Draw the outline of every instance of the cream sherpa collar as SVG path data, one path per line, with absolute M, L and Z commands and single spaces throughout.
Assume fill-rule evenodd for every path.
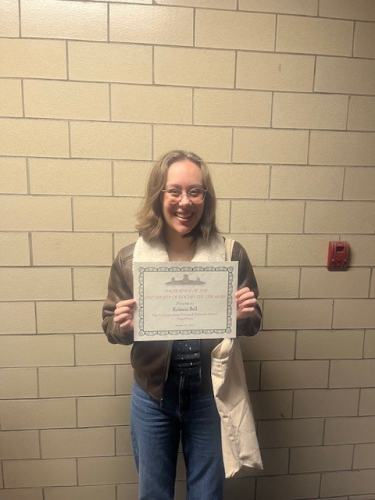
M 224 237 L 217 235 L 210 238 L 209 241 L 205 241 L 201 238 L 198 239 L 197 244 L 197 248 L 194 256 L 191 262 L 222 262 L 226 260 L 225 255 L 225 248 Z M 159 241 L 151 243 L 147 243 L 142 237 L 139 237 L 136 243 L 133 256 L 133 262 L 168 262 L 169 260 L 165 245 Z

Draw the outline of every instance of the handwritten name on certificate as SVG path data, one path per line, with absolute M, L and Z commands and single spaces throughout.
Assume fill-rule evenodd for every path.
M 222 338 L 232 338 L 236 336 L 236 308 L 235 293 L 237 289 L 238 271 L 238 262 L 202 262 L 134 263 L 134 297 L 137 303 L 134 315 L 134 337 L 136 341 Z

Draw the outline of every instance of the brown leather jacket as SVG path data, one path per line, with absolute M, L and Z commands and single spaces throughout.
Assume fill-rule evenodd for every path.
M 108 286 L 108 296 L 103 307 L 103 320 L 102 327 L 110 343 L 128 345 L 133 343 L 131 354 L 131 362 L 134 369 L 134 376 L 136 381 L 145 391 L 158 400 L 162 399 L 164 383 L 167 377 L 172 344 L 172 341 L 159 341 L 133 342 L 133 332 L 122 333 L 118 325 L 113 322 L 115 306 L 120 301 L 133 298 L 133 284 L 132 263 L 135 242 L 120 251 L 112 265 Z M 253 270 L 245 249 L 236 241 L 233 246 L 232 261 L 239 261 L 238 274 L 238 288 L 249 287 L 258 297 L 258 287 Z M 201 340 L 201 364 L 202 392 L 209 392 L 212 386 L 210 373 L 211 357 L 211 351 L 219 343 L 220 339 Z M 258 303 L 255 310 L 250 318 L 237 322 L 237 335 L 244 335 L 251 336 L 256 334 L 260 328 L 261 318 L 261 311 Z

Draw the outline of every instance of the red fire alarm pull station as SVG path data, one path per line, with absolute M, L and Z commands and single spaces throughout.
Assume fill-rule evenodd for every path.
M 349 263 L 349 256 L 350 250 L 349 243 L 345 241 L 329 241 L 328 255 L 327 266 L 328 270 L 332 271 L 347 270 Z

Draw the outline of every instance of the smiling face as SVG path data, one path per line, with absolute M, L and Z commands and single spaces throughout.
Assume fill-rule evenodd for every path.
M 202 171 L 197 165 L 189 160 L 182 160 L 174 163 L 169 167 L 165 185 L 166 189 L 175 187 L 184 193 L 181 200 L 177 203 L 173 203 L 170 196 L 166 193 L 163 194 L 162 207 L 162 211 L 165 223 L 164 226 L 165 236 L 170 243 L 174 238 L 184 236 L 188 234 L 194 229 L 201 219 L 204 209 L 204 200 L 201 204 L 192 203 L 185 193 L 190 191 L 194 187 L 204 188 Z

